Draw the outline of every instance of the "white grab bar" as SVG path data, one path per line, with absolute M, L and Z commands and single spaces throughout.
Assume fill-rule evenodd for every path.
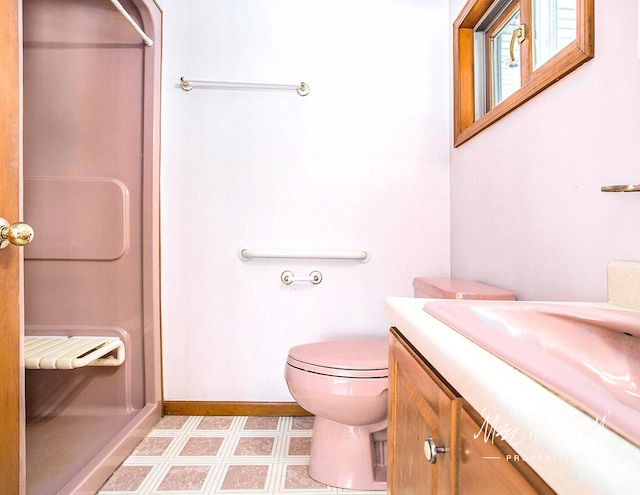
M 118 0 L 110 0 L 114 6 L 122 15 L 133 28 L 141 37 L 145 45 L 152 46 L 153 42 L 139 26 L 134 19 L 133 19 L 119 2 Z
M 325 259 L 348 260 L 356 260 L 366 264 L 370 259 L 370 254 L 365 250 L 339 251 L 304 251 L 282 250 L 265 250 L 246 248 L 241 248 L 238 253 L 239 259 L 243 261 L 249 261 L 255 258 L 277 258 L 300 259 Z
M 304 82 L 302 82 L 298 85 L 272 84 L 264 83 L 229 82 L 197 79 L 182 77 L 180 79 L 180 86 L 183 91 L 190 91 L 196 87 L 196 85 L 202 85 L 213 88 L 226 89 L 253 89 L 276 90 L 294 90 L 301 96 L 307 96 L 310 92 L 310 86 Z

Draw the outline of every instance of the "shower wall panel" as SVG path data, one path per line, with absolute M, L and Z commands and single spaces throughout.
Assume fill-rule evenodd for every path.
M 128 336 L 126 365 L 114 369 L 85 371 L 96 378 L 89 386 L 77 389 L 61 407 L 77 406 L 80 415 L 85 402 L 92 406 L 114 388 L 129 391 L 128 400 L 119 402 L 123 414 L 143 405 L 142 292 L 142 188 L 143 48 L 122 18 L 107 2 L 67 0 L 25 1 L 24 63 L 25 67 L 25 103 L 24 202 L 25 216 L 37 232 L 32 249 L 25 250 L 25 322 L 27 334 L 69 335 L 85 332 Z M 29 416 L 41 416 L 40 395 L 31 393 L 38 388 L 33 384 L 51 373 L 28 372 L 27 405 Z M 73 382 L 72 377 L 63 375 L 58 380 Z M 53 412 L 46 406 L 47 416 Z

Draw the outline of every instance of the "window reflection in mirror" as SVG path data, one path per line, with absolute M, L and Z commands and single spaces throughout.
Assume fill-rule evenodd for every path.
M 469 0 L 454 24 L 454 146 L 458 146 L 593 57 L 593 24 L 594 0 Z

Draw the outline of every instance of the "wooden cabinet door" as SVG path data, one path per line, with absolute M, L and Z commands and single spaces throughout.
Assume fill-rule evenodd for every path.
M 458 483 L 459 495 L 542 495 L 555 493 L 537 475 L 524 460 L 519 457 L 516 453 L 471 406 L 462 401 L 459 414 L 458 433 L 459 438 L 457 451 Z
M 508 444 L 437 372 L 404 338 L 396 329 L 392 329 L 390 343 L 389 384 L 389 454 L 388 486 L 390 495 L 550 495 L 555 493 Z M 435 465 L 429 462 L 424 453 L 425 440 L 430 437 L 435 440 L 436 445 L 445 447 L 445 452 L 437 455 Z
M 431 436 L 438 446 L 450 447 L 452 443 L 452 415 L 455 397 L 449 390 L 440 386 L 436 377 L 422 360 L 415 352 L 396 338 L 392 336 L 390 350 L 390 412 L 389 445 L 391 451 L 388 482 L 391 495 L 451 494 L 455 488 L 452 480 L 453 468 L 450 450 L 436 456 L 436 463 L 431 465 L 424 453 L 425 440 Z

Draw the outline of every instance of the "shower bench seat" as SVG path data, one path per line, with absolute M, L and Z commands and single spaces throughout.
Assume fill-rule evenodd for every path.
M 72 369 L 89 366 L 119 366 L 124 362 L 125 356 L 124 343 L 117 337 L 75 336 L 26 336 L 24 340 L 24 357 L 26 369 Z

